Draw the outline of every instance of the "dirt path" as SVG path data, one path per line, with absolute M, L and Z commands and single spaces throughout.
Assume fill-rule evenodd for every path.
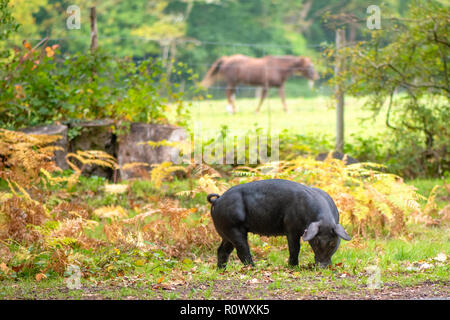
M 429 299 L 450 300 L 450 282 L 434 281 L 427 281 L 411 286 L 401 287 L 396 284 L 385 283 L 380 289 L 370 289 L 366 287 L 328 288 L 321 290 L 313 286 L 308 287 L 308 283 L 305 283 L 305 288 L 291 286 L 285 283 L 281 288 L 272 287 L 266 283 L 245 283 L 235 280 L 215 280 L 217 281 L 192 284 L 152 285 L 132 283 L 111 283 L 94 286 L 84 286 L 78 290 L 70 290 L 65 286 L 46 288 L 33 288 L 25 290 L 19 286 L 4 299 L 73 299 L 92 300 L 115 299 L 135 300 L 146 299 L 188 299 L 209 300 L 214 299 L 253 300 L 257 299 L 274 300 L 342 300 L 366 299 L 373 300 L 414 300 Z
M 411 299 L 443 299 L 450 300 L 450 287 L 449 283 L 435 282 L 426 282 L 410 287 L 401 287 L 395 284 L 384 284 L 382 288 L 371 290 L 366 287 L 358 288 L 343 288 L 327 289 L 323 291 L 312 292 L 308 290 L 303 291 L 291 288 L 269 289 L 265 286 L 252 285 L 239 283 L 216 281 L 211 292 L 210 299 L 246 299 L 301 300 L 305 299 L 310 300 L 326 300 L 330 299 L 334 300 L 365 299 L 379 300 L 392 299 L 406 300 Z M 193 288 L 189 288 L 180 291 L 180 298 L 187 299 Z M 200 293 L 211 288 L 206 284 L 201 284 L 197 288 Z M 201 298 L 201 296 L 195 298 Z

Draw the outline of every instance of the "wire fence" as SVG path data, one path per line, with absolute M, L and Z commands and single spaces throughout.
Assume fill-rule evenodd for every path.
M 314 55 L 319 56 L 331 43 L 309 44 L 304 47 L 305 52 L 299 52 L 295 46 L 269 43 L 254 43 L 207 41 L 192 39 L 180 39 L 164 40 L 147 37 L 135 36 L 104 36 L 98 34 L 98 44 L 100 48 L 105 47 L 114 55 L 125 55 L 130 56 L 138 63 L 150 57 L 161 59 L 169 71 L 180 63 L 193 70 L 193 73 L 199 75 L 196 81 L 190 80 L 186 77 L 175 72 L 170 74 L 169 82 L 178 84 L 181 91 L 187 89 L 198 84 L 215 61 L 220 57 L 238 54 L 259 58 L 269 55 L 278 56 L 293 54 L 298 55 Z M 316 84 L 314 90 L 309 89 L 306 78 L 293 73 L 285 84 L 286 97 L 297 97 L 304 96 L 309 97 L 319 95 L 328 95 L 330 90 L 323 79 Z M 58 44 L 63 54 L 70 54 L 79 51 L 88 52 L 90 44 L 90 37 L 85 35 L 68 35 L 63 37 L 48 38 L 48 44 Z M 259 98 L 261 91 L 260 87 L 241 83 L 236 87 L 235 98 Z M 211 99 L 226 99 L 225 91 L 228 85 L 219 78 L 204 94 Z M 23 41 L 18 39 L 8 39 L 10 45 L 20 46 Z M 271 89 L 267 97 L 272 97 L 277 95 L 276 89 Z M 31 44 L 38 43 L 44 39 L 27 39 Z
M 200 41 L 193 39 L 178 39 L 171 42 L 157 39 L 142 37 L 128 37 L 104 36 L 98 35 L 98 48 L 107 49 L 109 54 L 118 57 L 128 56 L 138 63 L 150 57 L 160 59 L 167 68 L 174 67 L 181 63 L 192 69 L 194 74 L 198 74 L 198 79 L 194 81 L 180 75 L 175 72 L 170 74 L 170 82 L 177 85 L 180 91 L 190 92 L 190 88 L 198 85 L 214 62 L 220 57 L 240 54 L 259 58 L 269 55 L 275 56 L 294 55 L 311 56 L 315 61 L 331 43 L 309 44 L 304 47 L 304 52 L 300 52 L 292 46 L 262 43 L 236 43 L 213 41 Z M 332 90 L 327 84 L 326 78 L 315 83 L 314 89 L 309 88 L 307 79 L 298 75 L 291 75 L 285 84 L 285 90 L 286 98 L 305 98 L 321 96 L 329 96 Z M 204 91 L 200 92 L 210 103 L 203 104 L 203 107 L 198 109 L 208 112 L 218 112 L 222 115 L 226 112 L 228 103 L 226 93 L 227 84 L 220 79 Z M 47 39 L 47 45 L 59 44 L 62 55 L 79 52 L 90 52 L 90 36 L 68 36 Z M 262 91 L 260 86 L 241 84 L 236 87 L 234 98 L 239 113 L 243 107 L 249 108 L 254 112 Z M 262 108 L 264 120 L 260 118 L 258 123 L 270 132 L 274 127 L 274 111 L 283 109 L 276 88 L 272 88 L 268 93 Z M 204 134 L 214 137 L 221 128 L 209 129 L 203 128 Z M 21 46 L 23 40 L 9 39 L 10 45 Z M 33 46 L 44 39 L 26 39 Z M 233 130 L 246 130 L 249 128 L 239 128 L 239 124 L 232 124 Z M 238 100 L 245 98 L 252 99 L 251 103 L 244 104 Z M 193 108 L 200 106 L 198 100 L 192 100 Z M 189 100 L 195 96 L 184 95 L 185 99 Z

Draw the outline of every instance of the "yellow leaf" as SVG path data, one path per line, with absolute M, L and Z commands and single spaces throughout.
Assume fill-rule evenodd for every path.
M 0 203 L 5 201 L 11 198 L 12 198 L 13 194 L 11 193 L 4 192 L 0 192 Z
M 124 184 L 106 184 L 104 187 L 104 191 L 108 193 L 117 194 L 123 193 L 127 191 L 128 189 L 128 185 Z
M 164 276 L 162 276 L 162 277 L 158 279 L 157 283 L 159 284 L 164 280 Z
M 47 57 L 52 57 L 54 56 L 54 52 L 50 47 L 46 47 L 45 49 L 47 54 Z
M 123 207 L 119 206 L 104 206 L 94 210 L 93 214 L 98 217 L 101 218 L 126 218 L 129 216 L 128 215 L 126 211 Z
M 135 261 L 135 265 L 137 266 L 141 266 L 145 265 L 145 260 L 141 259 L 139 259 Z

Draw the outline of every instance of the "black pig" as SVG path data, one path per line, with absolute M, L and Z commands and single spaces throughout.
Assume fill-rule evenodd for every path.
M 239 259 L 245 264 L 253 264 L 247 239 L 248 232 L 266 236 L 287 235 L 289 249 L 289 264 L 293 266 L 298 265 L 298 257 L 300 249 L 300 237 L 309 242 L 315 254 L 315 263 L 321 267 L 325 267 L 331 264 L 331 257 L 336 251 L 340 243 L 340 238 L 347 240 L 351 239 L 339 222 L 339 215 L 336 205 L 330 196 L 322 190 L 286 180 L 278 179 L 271 179 L 252 182 L 235 186 L 226 191 L 222 196 L 215 194 L 209 194 L 207 198 L 211 205 L 211 214 L 216 230 L 222 238 L 222 242 L 218 249 L 217 268 L 224 268 L 233 249 L 236 248 Z

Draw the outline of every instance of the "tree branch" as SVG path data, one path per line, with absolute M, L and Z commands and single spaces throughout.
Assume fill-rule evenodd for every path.
M 447 87 L 434 84 L 426 83 L 420 84 L 418 85 L 410 83 L 406 81 L 406 76 L 390 63 L 385 64 L 392 69 L 394 71 L 401 76 L 403 81 L 402 80 L 401 84 L 408 87 L 417 88 L 433 88 L 443 90 L 448 92 L 449 93 L 450 93 L 450 89 L 447 85 Z
M 391 92 L 390 97 L 389 104 L 386 117 L 386 126 L 389 128 L 396 130 L 400 130 L 400 129 L 391 125 L 389 121 L 390 117 L 391 107 L 392 107 L 393 97 L 395 89 L 395 87 Z
M 447 88 L 449 87 L 449 82 L 447 68 L 447 58 L 445 54 L 441 49 L 441 46 L 438 45 L 439 52 L 441 56 L 441 60 L 443 61 L 444 71 L 444 75 Z M 437 29 L 437 23 L 436 22 L 433 29 L 434 41 L 440 43 L 438 42 Z

